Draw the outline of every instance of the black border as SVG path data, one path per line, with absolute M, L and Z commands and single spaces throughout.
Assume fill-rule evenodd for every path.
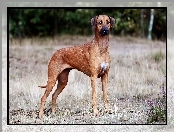
M 9 9 L 7 6 L 7 125 L 9 125 L 9 118 L 10 120 L 9 115 L 9 18 L 8 13 Z
M 8 16 L 10 8 L 11 9 L 57 9 L 55 8 L 64 9 L 68 9 L 72 8 L 79 9 L 106 9 L 110 8 L 114 9 L 112 8 L 119 9 L 166 9 L 166 28 L 167 26 L 167 7 L 7 7 L 7 125 L 167 125 L 167 113 L 166 116 L 166 124 L 33 124 L 35 123 L 31 124 L 10 124 L 9 121 L 10 120 L 9 115 L 9 99 L 10 101 L 9 94 L 9 16 Z M 167 112 L 167 27 L 166 29 L 166 114 Z M 100 14 L 95 14 L 98 15 Z

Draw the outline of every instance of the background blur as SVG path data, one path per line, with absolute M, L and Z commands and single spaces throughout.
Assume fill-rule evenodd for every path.
M 143 9 L 137 8 L 139 9 L 126 9 L 120 8 L 116 9 L 108 8 L 98 9 L 100 8 L 94 9 L 89 9 L 81 8 L 83 9 L 71 8 L 63 8 L 65 9 L 57 8 L 53 9 L 53 8 L 34 9 L 20 8 L 17 9 L 13 8 L 9 8 L 8 12 L 9 18 L 9 32 L 11 38 L 34 37 L 43 37 L 61 35 L 69 34 L 72 35 L 92 35 L 92 30 L 90 22 L 91 18 L 97 15 L 101 14 L 105 14 L 115 18 L 116 22 L 115 27 L 112 31 L 112 35 L 123 36 L 127 36 L 142 37 L 147 38 L 149 31 L 150 23 L 152 27 L 152 29 L 150 32 L 152 40 L 159 40 L 166 41 L 166 8 L 157 8 L 153 10 L 149 8 Z M 151 19 L 151 24 L 150 22 Z

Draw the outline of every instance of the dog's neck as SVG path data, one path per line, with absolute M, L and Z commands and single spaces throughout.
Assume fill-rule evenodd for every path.
M 98 34 L 99 35 L 95 35 L 95 39 L 94 37 L 95 42 L 99 47 L 102 52 L 106 52 L 107 48 L 108 50 L 109 44 L 109 35 L 102 36 Z

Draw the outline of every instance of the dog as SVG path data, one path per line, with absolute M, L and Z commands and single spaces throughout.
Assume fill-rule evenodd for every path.
M 55 85 L 57 80 L 58 80 L 57 88 L 53 94 L 52 97 L 52 113 L 56 113 L 56 100 L 58 96 L 66 86 L 68 81 L 68 77 L 70 70 L 75 69 L 79 70 L 85 74 L 90 77 L 91 81 L 92 93 L 92 101 L 93 113 L 96 117 L 99 113 L 98 114 L 97 103 L 97 90 L 96 92 L 97 84 L 97 78 L 101 78 L 102 85 L 103 97 L 105 109 L 109 111 L 110 110 L 108 104 L 107 94 L 108 74 L 110 66 L 109 42 L 109 33 L 112 28 L 114 28 L 115 20 L 115 19 L 109 16 L 105 15 L 100 15 L 91 19 L 91 24 L 93 29 L 95 33 L 95 37 L 92 41 L 82 45 L 78 46 L 71 47 L 59 49 L 53 55 L 49 63 L 48 68 L 48 78 L 47 85 L 45 86 L 37 86 L 41 88 L 46 88 L 45 92 L 41 99 L 41 104 L 39 114 L 40 119 L 43 116 L 45 103 L 47 98 Z

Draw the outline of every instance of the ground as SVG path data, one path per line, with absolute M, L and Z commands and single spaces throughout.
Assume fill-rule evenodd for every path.
M 92 99 L 91 94 L 90 78 L 77 70 L 73 70 L 70 72 L 68 84 L 64 90 L 59 96 L 57 100 L 57 113 L 53 115 L 50 110 L 51 106 L 51 95 L 55 89 L 54 87 L 53 91 L 47 99 L 45 112 L 45 116 L 41 119 L 38 118 L 38 112 L 40 105 L 40 100 L 45 90 L 38 88 L 38 85 L 45 85 L 47 80 L 47 65 L 53 53 L 58 49 L 71 46 L 78 45 L 88 42 L 94 37 L 91 36 L 87 37 L 77 36 L 61 36 L 63 37 L 47 38 L 41 38 L 43 39 L 36 38 L 20 40 L 10 40 L 9 47 L 9 119 L 9 123 L 14 124 L 146 124 L 149 117 L 150 107 L 148 102 L 156 98 L 162 98 L 162 87 L 166 88 L 166 43 L 159 41 L 149 41 L 138 38 L 124 37 L 124 38 L 112 36 L 110 38 L 111 67 L 109 74 L 109 82 L 108 93 L 109 103 L 114 113 L 106 113 L 103 106 L 102 93 L 100 79 L 98 79 L 98 107 L 100 115 L 98 117 L 94 117 L 92 113 L 91 103 Z M 153 122 L 159 124 L 164 124 L 167 122 Z M 161 105 L 165 107 L 166 103 Z M 4 62 L 1 66 L 5 66 Z

